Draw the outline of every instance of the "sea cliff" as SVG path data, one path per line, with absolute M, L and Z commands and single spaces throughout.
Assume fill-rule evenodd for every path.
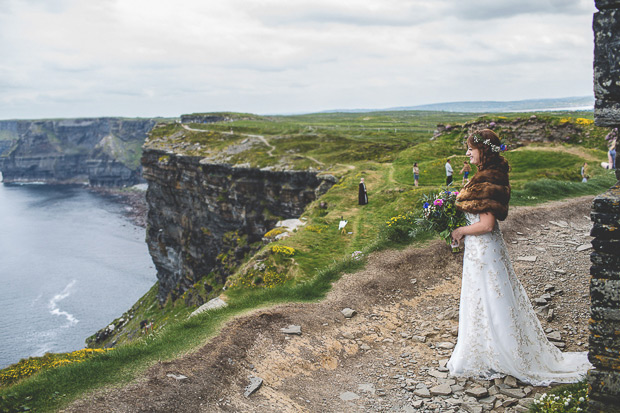
M 66 183 L 82 183 L 94 186 L 127 186 L 142 182 L 140 165 L 141 147 L 148 133 L 155 124 L 155 120 L 148 119 L 96 118 L 84 119 L 34 120 L 14 120 L 0 121 L 0 169 L 5 183 L 25 182 Z
M 162 303 L 169 298 L 176 299 L 201 281 L 206 292 L 224 283 L 229 273 L 249 255 L 255 252 L 262 246 L 261 239 L 280 220 L 299 217 L 307 205 L 329 189 L 337 181 L 333 176 L 305 170 L 275 170 L 246 167 L 214 162 L 198 156 L 190 156 L 150 148 L 146 144 L 142 158 L 143 176 L 148 182 L 147 201 L 149 206 L 147 235 L 146 241 L 157 270 L 159 285 L 158 300 Z M 193 303 L 200 304 L 205 298 L 194 296 Z

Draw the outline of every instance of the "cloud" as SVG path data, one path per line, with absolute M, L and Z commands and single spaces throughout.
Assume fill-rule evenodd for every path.
M 592 79 L 592 43 L 591 18 L 594 8 L 589 0 L 507 0 L 502 2 L 486 0 L 358 0 L 354 1 L 302 0 L 293 2 L 281 0 L 211 2 L 187 0 L 181 5 L 157 0 L 103 0 L 95 2 L 72 0 L 0 0 L 0 43 L 4 55 L 0 67 L 0 112 L 9 117 L 88 116 L 119 114 L 150 116 L 212 110 L 234 110 L 263 113 L 322 110 L 337 107 L 393 107 L 461 99 L 468 100 L 490 99 L 501 100 L 590 94 Z
M 454 16 L 467 20 L 484 20 L 505 19 L 517 16 L 526 15 L 573 15 L 586 13 L 594 7 L 589 0 L 509 0 L 502 1 L 490 0 L 452 1 L 453 0 L 446 1 L 441 1 L 447 10 L 449 8 Z

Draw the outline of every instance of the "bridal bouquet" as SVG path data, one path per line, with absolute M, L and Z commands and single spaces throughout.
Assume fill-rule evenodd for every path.
M 460 248 L 456 245 L 452 244 L 450 235 L 453 230 L 459 227 L 467 225 L 464 213 L 455 207 L 455 201 L 459 191 L 450 191 L 447 189 L 436 194 L 424 195 L 424 199 L 423 208 L 421 216 L 417 221 L 417 227 L 415 232 L 424 231 L 435 232 L 451 246 L 453 252 L 459 252 Z

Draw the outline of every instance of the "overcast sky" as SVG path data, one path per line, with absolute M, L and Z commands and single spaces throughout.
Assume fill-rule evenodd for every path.
M 0 119 L 21 118 L 112 116 L 177 116 L 186 112 L 231 111 L 265 114 L 310 112 L 347 108 L 382 108 L 454 101 L 496 100 L 500 101 L 592 95 L 593 34 L 591 26 L 594 9 L 593 0 L 127 0 L 0 0 Z

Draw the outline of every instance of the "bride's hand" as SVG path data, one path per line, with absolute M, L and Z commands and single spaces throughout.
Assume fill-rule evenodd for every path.
M 451 237 L 454 242 L 460 246 L 461 242 L 464 237 L 463 231 L 463 227 L 458 227 L 460 228 L 456 228 L 451 234 Z

